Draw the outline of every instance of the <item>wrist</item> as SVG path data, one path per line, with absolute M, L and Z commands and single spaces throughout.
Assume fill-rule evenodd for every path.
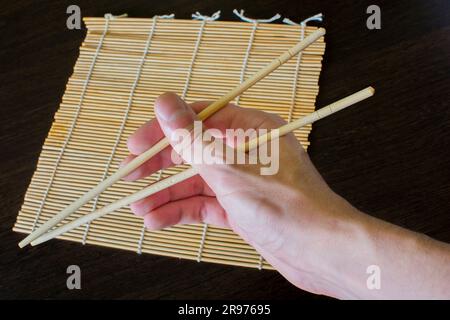
M 346 214 L 347 218 L 342 219 L 336 222 L 329 239 L 327 247 L 321 245 L 321 274 L 328 286 L 324 288 L 324 294 L 342 299 L 349 299 L 360 298 L 364 296 L 368 296 L 370 290 L 367 283 L 369 275 L 368 272 L 373 272 L 372 269 L 378 267 L 377 254 L 376 227 L 370 222 L 371 218 L 353 208 L 354 213 L 353 218 Z
M 311 214 L 312 220 L 307 227 L 302 227 L 300 242 L 306 244 L 297 263 L 300 272 L 307 272 L 313 277 L 313 281 L 318 285 L 315 292 L 338 298 L 356 298 L 361 296 L 361 291 L 367 290 L 368 267 L 376 263 L 371 259 L 377 256 L 377 248 L 376 237 L 378 225 L 372 220 L 376 220 L 352 207 L 348 202 L 334 194 L 328 202 L 320 202 L 328 205 L 315 208 Z
M 359 282 L 365 286 L 367 276 L 366 272 L 367 266 L 357 265 L 357 262 L 364 261 L 356 256 L 374 250 L 374 246 L 370 238 L 367 228 L 371 228 L 371 224 L 366 221 L 369 217 L 360 212 L 343 199 L 332 192 L 317 194 L 318 199 L 297 191 L 297 196 L 290 197 L 291 201 L 285 209 L 285 215 L 290 224 L 283 236 L 284 244 L 273 255 L 269 262 L 296 286 L 302 289 L 312 292 L 340 298 L 348 298 L 355 297 Z

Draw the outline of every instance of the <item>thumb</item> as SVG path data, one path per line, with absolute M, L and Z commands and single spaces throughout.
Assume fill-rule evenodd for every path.
M 196 138 L 202 139 L 199 137 L 194 137 L 192 130 L 194 121 L 199 119 L 191 107 L 176 94 L 168 92 L 170 93 L 165 93 L 158 97 L 155 103 L 155 110 L 157 119 L 163 132 L 168 139 L 173 148 L 186 162 L 190 163 L 194 144 L 197 143 Z M 172 154 L 172 160 L 177 157 L 173 154 Z M 196 132 L 196 134 L 201 134 L 201 132 Z
M 156 99 L 155 104 L 155 110 L 157 118 L 161 128 L 169 140 L 174 130 L 181 128 L 185 128 L 191 126 L 194 120 L 198 119 L 197 118 L 196 114 L 189 105 L 184 102 L 177 94 L 170 92 L 161 95 Z
M 230 192 L 236 188 L 235 182 L 242 177 L 243 173 L 248 166 L 244 166 L 241 170 L 235 170 L 237 167 L 226 161 L 226 155 L 233 154 L 232 159 L 239 158 L 234 154 L 236 150 L 222 143 L 217 144 L 212 142 L 206 142 L 203 138 L 203 131 L 194 126 L 194 121 L 199 121 L 197 115 L 190 106 L 183 101 L 179 96 L 173 93 L 165 93 L 158 97 L 155 103 L 155 113 L 160 126 L 164 134 L 168 139 L 174 151 L 171 156 L 173 163 L 180 164 L 180 160 L 179 156 L 186 162 L 198 169 L 199 173 L 208 185 L 213 189 L 215 193 L 221 192 L 226 193 Z M 243 155 L 247 158 L 243 163 L 249 163 L 247 155 Z M 226 180 L 229 183 L 222 183 Z M 259 164 L 255 167 L 259 168 Z

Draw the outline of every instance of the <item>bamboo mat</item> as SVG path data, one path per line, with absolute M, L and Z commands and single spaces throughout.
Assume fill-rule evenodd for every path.
M 22 233 L 29 233 L 117 169 L 121 161 L 127 155 L 126 138 L 146 121 L 154 117 L 153 104 L 157 96 L 166 91 L 176 92 L 189 102 L 208 99 L 217 99 L 317 28 L 279 24 L 215 21 L 201 21 L 154 18 L 147 19 L 137 18 L 84 18 L 88 31 L 53 124 L 43 147 L 38 164 L 13 230 Z M 255 250 L 230 230 L 201 224 L 175 226 L 159 231 L 146 231 L 141 218 L 135 217 L 127 207 L 71 231 L 57 238 L 76 242 L 193 260 L 266 269 L 272 268 Z M 278 114 L 287 120 L 296 119 L 314 110 L 325 42 L 321 39 L 240 96 L 236 102 L 244 107 L 261 109 Z M 136 191 L 153 182 L 179 171 L 180 167 L 165 170 L 141 181 L 131 182 L 120 181 L 72 215 L 65 223 Z M 308 137 L 311 126 L 297 130 L 296 135 L 306 149 L 309 144 Z

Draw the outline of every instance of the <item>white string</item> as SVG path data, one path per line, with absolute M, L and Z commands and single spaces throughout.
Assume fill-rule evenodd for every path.
M 197 38 L 195 46 L 193 52 L 191 60 L 187 74 L 186 81 L 181 97 L 183 100 L 187 97 L 186 96 L 189 86 L 193 67 L 199 48 L 205 25 L 208 20 L 202 20 L 199 32 Z
M 202 236 L 199 247 L 197 258 L 197 262 L 201 262 L 201 257 L 205 243 L 206 235 L 208 227 L 208 224 L 204 223 L 203 229 Z
M 298 76 L 300 69 L 301 62 L 302 56 L 302 52 L 300 52 L 297 57 L 295 70 L 293 86 L 292 90 L 291 103 L 290 110 L 289 108 L 288 123 L 292 122 L 292 118 L 296 100 L 298 83 Z M 304 33 L 305 25 L 301 24 L 301 30 L 300 40 L 301 42 L 304 38 Z
M 104 13 L 104 18 L 108 20 L 114 20 L 118 18 L 128 17 L 128 15 L 129 14 L 125 13 L 121 15 L 113 15 L 110 13 L 106 13 L 105 15 Z
M 236 8 L 235 10 L 234 8 L 233 13 L 243 21 L 251 23 L 269 23 L 274 21 L 280 18 L 282 16 L 278 13 L 272 17 L 268 19 L 254 19 L 247 17 L 244 16 L 244 10 L 240 10 L 240 12 L 238 12 Z
M 203 31 L 207 21 L 215 20 L 220 17 L 220 11 L 215 13 L 210 17 L 202 16 L 197 12 L 191 16 L 198 20 L 202 20 L 201 26 L 198 35 L 196 43 L 194 49 L 191 62 L 189 69 L 184 89 L 183 88 L 182 99 L 185 100 L 190 81 L 194 63 L 200 44 Z M 202 238 L 198 252 L 197 261 L 200 262 L 203 248 L 204 244 L 204 239 L 205 239 L 208 226 L 207 224 L 204 224 L 203 229 L 203 233 Z
M 76 123 L 78 119 L 84 98 L 87 90 L 88 84 L 92 75 L 96 61 L 105 38 L 109 27 L 110 16 L 105 16 L 105 24 L 104 29 L 93 57 L 92 62 L 89 68 L 86 79 L 84 82 L 81 93 L 80 98 L 73 121 L 68 131 L 67 137 L 62 146 L 51 175 L 49 183 L 41 201 L 40 205 L 32 226 L 32 231 L 35 231 L 38 222 L 51 187 L 53 184 L 56 174 L 56 172 L 65 150 L 73 133 Z
M 148 52 L 154 33 L 157 20 L 157 16 L 153 20 L 152 26 L 145 46 L 144 52 L 142 56 L 137 70 L 135 79 L 131 88 L 129 96 L 126 110 L 114 144 L 105 169 L 101 181 L 105 180 L 109 171 L 112 161 L 118 146 L 129 115 L 131 109 L 134 93 L 138 84 Z M 86 226 L 82 241 L 83 246 L 86 242 L 87 237 L 90 227 L 90 222 L 87 222 Z M 92 212 L 94 212 L 97 208 L 99 197 L 98 195 L 93 202 Z
M 164 15 L 155 15 L 154 18 L 167 19 L 172 19 L 176 16 L 175 15 L 173 12 L 172 14 Z
M 244 78 L 247 67 L 251 49 L 252 47 L 256 31 L 258 24 L 256 21 L 254 24 L 253 22 L 253 26 L 251 34 L 249 38 L 249 40 L 246 53 L 244 58 L 243 63 L 241 70 L 240 79 L 240 83 L 242 83 L 244 82 Z M 236 104 L 240 104 L 239 103 L 241 96 L 240 94 L 236 99 Z
M 192 14 L 192 19 L 197 20 L 210 21 L 214 21 L 220 18 L 220 14 L 221 12 L 220 10 L 216 12 L 211 16 L 208 16 L 200 14 L 198 11 Z
M 143 242 L 145 235 L 146 228 L 144 223 L 141 230 L 140 237 L 138 243 L 137 254 L 142 254 L 142 250 Z
M 297 93 L 298 84 L 298 80 L 301 62 L 302 56 L 302 51 L 298 54 L 297 58 L 293 85 L 293 89 L 291 99 L 291 104 L 288 117 L 288 122 L 291 122 L 295 105 Z M 283 18 L 283 22 L 291 25 L 295 25 L 300 26 L 300 41 L 303 41 L 305 36 L 305 27 L 309 21 L 322 21 L 323 15 L 320 13 L 303 20 L 300 24 L 294 22 L 287 18 Z
M 259 270 L 262 270 L 264 258 L 263 259 L 262 255 L 260 255 L 258 267 Z
M 146 227 L 144 223 L 143 223 L 138 242 L 137 247 L 137 254 L 142 254 L 142 250 L 143 242 L 145 237 Z M 175 14 L 171 13 L 173 14 L 163 15 L 156 15 L 154 16 L 154 20 L 158 19 L 156 18 L 163 19 L 173 19 L 175 16 Z M 161 178 L 162 172 L 162 168 L 160 171 L 159 169 L 158 177 L 156 181 L 159 181 Z
M 300 24 L 294 22 L 288 18 L 285 18 L 284 17 L 283 22 L 290 25 L 302 25 L 306 26 L 307 23 L 311 21 L 315 21 L 322 22 L 323 20 L 323 14 L 321 13 L 319 13 L 304 20 L 300 22 Z

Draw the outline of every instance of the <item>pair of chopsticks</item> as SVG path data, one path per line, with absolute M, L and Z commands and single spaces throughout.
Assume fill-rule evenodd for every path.
M 155 183 L 135 193 L 103 207 L 102 208 L 64 225 L 56 229 L 46 233 L 31 242 L 32 245 L 36 245 L 54 238 L 62 234 L 123 207 L 149 196 L 198 174 L 196 168 L 192 167 L 177 174 Z M 248 142 L 237 146 L 237 149 L 248 151 L 271 140 L 278 138 L 304 126 L 310 124 L 367 98 L 374 94 L 374 90 L 371 86 L 335 102 L 295 121 L 282 126 L 277 129 L 251 140 Z
M 23 247 L 28 244 L 36 245 L 51 239 L 61 234 L 129 204 L 162 190 L 197 174 L 196 168 L 191 168 L 152 185 L 136 193 L 126 197 L 51 231 L 50 230 L 65 218 L 120 179 L 130 173 L 169 145 L 167 138 L 163 138 L 151 148 L 120 169 L 49 220 L 29 235 L 19 243 L 19 247 Z M 325 29 L 320 28 L 270 63 L 264 68 L 220 99 L 210 105 L 198 114 L 199 120 L 204 120 L 225 106 L 232 100 L 279 67 L 325 34 Z M 262 143 L 286 134 L 294 130 L 331 114 L 373 95 L 373 89 L 369 87 L 344 99 L 338 101 L 307 116 L 279 128 L 279 132 L 271 130 L 270 134 L 251 141 L 246 145 L 237 148 L 251 149 Z

